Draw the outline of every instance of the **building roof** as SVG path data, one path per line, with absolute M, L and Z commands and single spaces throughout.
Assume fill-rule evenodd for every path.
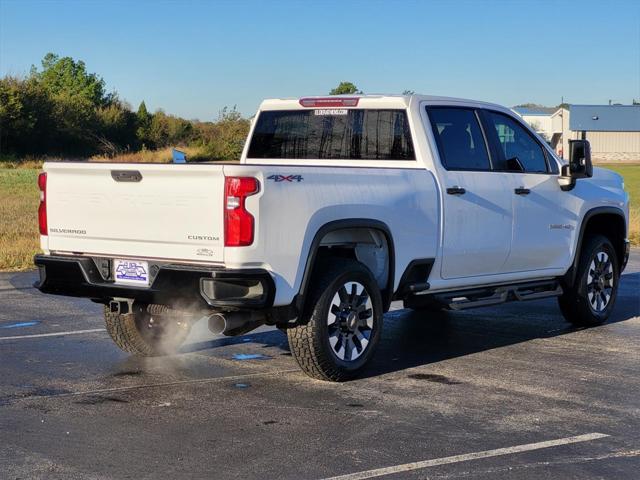
M 575 131 L 597 131 L 632 132 L 640 132 L 640 106 L 622 105 L 570 105 L 570 130 Z
M 513 110 L 522 116 L 549 116 L 556 112 L 558 108 L 550 107 L 515 107 L 511 110 Z

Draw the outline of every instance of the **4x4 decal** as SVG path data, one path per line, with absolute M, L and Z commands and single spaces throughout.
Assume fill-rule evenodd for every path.
M 275 174 L 268 176 L 267 179 L 272 180 L 276 182 L 284 182 L 282 181 L 291 182 L 295 182 L 293 181 L 299 182 L 303 180 L 303 177 L 300 175 L 284 175 Z

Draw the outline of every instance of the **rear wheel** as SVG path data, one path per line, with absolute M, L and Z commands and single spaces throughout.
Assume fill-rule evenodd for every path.
M 610 315 L 613 309 L 617 295 L 619 277 L 620 273 L 617 257 L 612 244 L 607 238 L 601 235 L 593 235 L 585 238 L 579 261 L 574 284 L 566 289 L 564 294 L 558 300 L 563 315 L 567 321 L 578 326 L 594 326 L 604 323 Z
M 330 259 L 331 265 L 325 268 L 315 276 L 309 294 L 309 307 L 301 319 L 304 324 L 287 330 L 290 347 L 292 354 L 303 371 L 313 378 L 332 381 L 343 381 L 354 377 L 366 364 L 373 354 L 379 342 L 383 321 L 382 300 L 379 288 L 370 271 L 362 264 L 354 260 L 340 259 Z
M 187 337 L 189 333 L 191 324 L 189 319 L 163 305 L 148 305 L 133 303 L 132 313 L 120 314 L 111 312 L 107 305 L 104 312 L 106 329 L 117 346 L 124 351 L 139 356 L 159 356 L 175 353 Z

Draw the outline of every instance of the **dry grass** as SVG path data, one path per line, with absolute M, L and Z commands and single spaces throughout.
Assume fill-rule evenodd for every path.
M 33 268 L 33 255 L 39 252 L 39 238 L 37 212 L 39 200 L 39 192 L 37 186 L 37 176 L 39 172 L 39 167 L 35 168 L 0 168 L 0 270 L 21 270 Z
M 138 152 L 125 153 L 112 157 L 101 155 L 97 155 L 90 158 L 89 161 L 96 162 L 134 163 L 169 163 L 172 158 L 172 149 L 170 148 L 159 150 L 142 150 Z
M 44 162 L 49 160 L 53 161 L 61 159 L 57 158 L 45 158 L 27 157 L 21 160 L 0 158 L 0 168 L 5 169 L 41 169 Z
M 640 246 L 640 208 L 636 207 L 630 210 L 629 239 L 634 246 Z
M 625 188 L 630 196 L 630 210 L 629 233 L 629 239 L 634 246 L 640 245 L 640 164 L 615 164 L 609 163 L 607 164 L 600 164 L 597 166 L 613 170 L 622 175 L 625 183 Z
M 124 153 L 112 157 L 101 155 L 91 157 L 88 161 L 97 162 L 134 163 L 170 163 L 172 160 L 172 148 L 169 147 L 161 150 L 142 150 L 138 152 Z M 206 157 L 206 153 L 199 147 L 180 147 L 179 150 L 187 154 L 187 160 L 211 160 Z

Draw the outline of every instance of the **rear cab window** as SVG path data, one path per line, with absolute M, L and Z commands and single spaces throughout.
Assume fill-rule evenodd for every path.
M 330 109 L 290 110 L 264 110 L 259 113 L 249 145 L 247 157 L 257 159 L 290 159 L 377 160 L 415 160 L 415 154 L 406 110 L 400 109 Z

